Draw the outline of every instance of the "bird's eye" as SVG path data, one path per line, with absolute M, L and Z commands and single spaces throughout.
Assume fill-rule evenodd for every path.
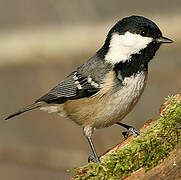
M 146 34 L 146 31 L 142 30 L 144 31 L 140 31 L 142 32 L 140 33 L 142 36 L 146 36 L 147 32 Z

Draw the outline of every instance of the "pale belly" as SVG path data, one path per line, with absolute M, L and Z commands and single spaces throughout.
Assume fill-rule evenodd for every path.
M 124 86 L 118 88 L 116 92 L 110 91 L 103 95 L 99 93 L 91 98 L 82 98 L 82 99 L 69 102 L 64 104 L 64 109 L 68 115 L 68 117 L 74 121 L 78 124 L 85 127 L 85 126 L 89 126 L 93 127 L 97 129 L 107 127 L 112 125 L 121 120 L 131 111 L 138 101 L 144 89 L 146 83 L 147 77 L 147 73 L 143 72 L 139 74 L 138 74 L 134 77 L 132 77 L 128 78 L 123 81 Z

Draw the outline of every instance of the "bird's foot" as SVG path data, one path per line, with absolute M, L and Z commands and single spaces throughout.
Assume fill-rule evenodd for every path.
M 94 155 L 91 154 L 88 158 L 88 162 L 90 163 L 91 162 L 100 163 L 100 162 L 99 158 L 94 156 Z
M 128 136 L 132 135 L 136 137 L 140 135 L 141 133 L 141 131 L 131 126 L 130 126 L 127 131 L 122 132 L 122 134 L 126 140 L 128 137 Z
M 122 133 L 122 134 L 125 139 L 130 135 L 132 135 L 136 137 L 140 135 L 141 133 L 141 131 L 129 125 L 123 124 L 125 123 L 117 122 L 116 124 L 123 127 L 127 129 L 128 130 Z

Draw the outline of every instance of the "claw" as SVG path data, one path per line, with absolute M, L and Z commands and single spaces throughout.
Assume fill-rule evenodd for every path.
M 88 158 L 88 163 L 92 162 L 96 162 L 95 157 L 91 154 Z
M 129 129 L 128 130 L 123 132 L 122 134 L 125 139 L 127 139 L 129 135 L 132 135 L 136 137 L 140 135 L 141 133 L 141 131 L 133 127 L 129 127 Z
M 124 124 L 124 123 L 119 122 L 115 123 L 127 129 L 127 131 L 123 132 L 122 133 L 122 134 L 125 139 L 130 135 L 132 134 L 132 135 L 136 137 L 140 135 L 141 133 L 141 131 L 129 125 Z
M 88 163 L 92 162 L 99 163 L 100 163 L 100 160 L 94 157 L 95 156 L 91 154 L 88 158 Z

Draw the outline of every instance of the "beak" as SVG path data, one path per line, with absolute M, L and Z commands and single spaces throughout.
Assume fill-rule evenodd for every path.
M 157 38 L 156 41 L 158 43 L 173 43 L 174 41 L 168 38 L 164 37 L 159 37 L 161 38 Z

